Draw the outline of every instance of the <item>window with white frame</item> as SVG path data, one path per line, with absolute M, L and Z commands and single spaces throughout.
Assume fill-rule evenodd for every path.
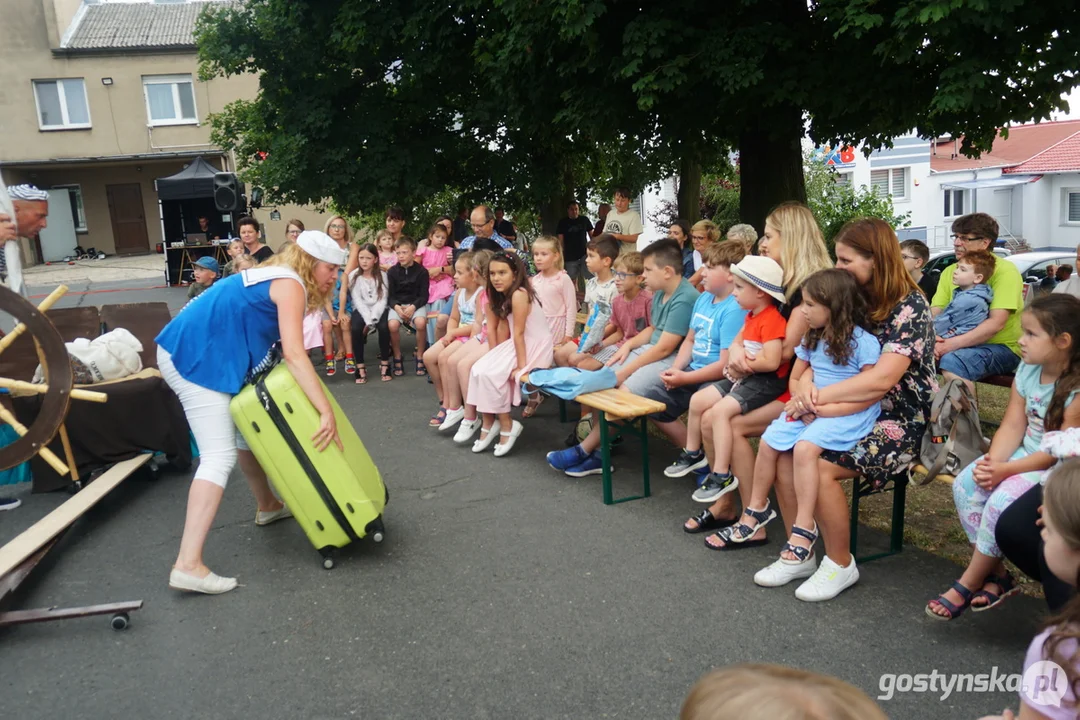
M 943 215 L 945 218 L 964 215 L 965 211 L 965 197 L 966 191 L 957 189 L 947 189 L 943 191 L 944 202 Z
M 1071 223 L 1080 223 L 1080 189 L 1076 190 L 1069 190 L 1066 194 L 1066 222 Z
M 148 117 L 150 125 L 197 124 L 197 117 L 192 78 L 190 74 L 170 75 L 143 76 L 144 91 L 146 99 Z
M 68 78 L 70 79 L 32 80 L 39 121 L 39 129 L 44 130 L 75 129 L 91 128 L 91 123 L 84 82 L 83 78 Z
M 891 196 L 894 201 L 903 201 L 908 200 L 908 167 L 871 170 L 871 187 L 876 194 Z
M 73 220 L 74 228 L 76 232 L 88 232 L 82 194 L 80 185 L 75 184 L 73 185 L 54 185 L 52 189 L 66 189 L 69 194 L 70 207 Z
M 834 181 L 836 185 L 841 186 L 850 187 L 853 182 L 853 172 L 840 172 L 835 175 Z

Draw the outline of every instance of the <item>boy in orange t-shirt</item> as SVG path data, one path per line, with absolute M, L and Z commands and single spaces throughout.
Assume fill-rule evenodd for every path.
M 741 308 L 748 311 L 743 329 L 731 344 L 742 342 L 746 363 L 754 373 L 738 380 L 729 378 L 718 382 L 715 386 L 723 396 L 714 408 L 713 435 L 715 455 L 708 477 L 692 496 L 696 502 L 711 503 L 738 487 L 738 481 L 730 472 L 730 459 L 732 443 L 731 421 L 734 417 L 751 412 L 777 399 L 787 390 L 789 363 L 782 360 L 782 349 L 787 322 L 776 306 L 785 299 L 781 283 L 783 271 L 774 260 L 762 256 L 748 256 L 730 269 L 734 277 L 734 295 Z

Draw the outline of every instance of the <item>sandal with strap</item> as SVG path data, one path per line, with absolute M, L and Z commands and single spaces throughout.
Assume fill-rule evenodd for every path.
M 447 412 L 446 408 L 440 406 L 439 410 L 431 418 L 429 422 L 429 427 L 440 427 L 445 421 L 447 416 Z
M 956 591 L 963 599 L 963 603 L 958 606 L 945 598 L 944 594 L 940 595 L 935 599 L 928 602 L 925 608 L 925 613 L 933 619 L 941 621 L 950 621 L 955 619 L 961 615 L 970 605 L 973 595 L 972 591 L 960 584 L 960 581 L 955 581 L 950 588 Z M 941 615 L 935 612 L 930 604 L 935 602 L 947 611 L 949 615 Z
M 393 377 L 391 373 L 390 365 L 389 361 L 380 361 L 380 370 L 381 378 L 382 382 L 387 382 L 392 381 Z
M 418 355 L 415 359 L 415 374 L 418 376 L 427 376 L 426 366 L 421 358 Z
M 793 525 L 792 530 L 792 536 L 799 536 L 809 541 L 809 545 L 805 547 L 794 545 L 790 539 L 786 542 L 781 552 L 788 552 L 792 554 L 797 558 L 794 561 L 781 558 L 782 562 L 793 564 L 806 562 L 810 558 L 813 553 L 813 547 L 819 536 L 819 532 L 816 523 L 813 531 L 809 531 L 804 528 Z
M 708 508 L 704 508 L 698 515 L 691 518 L 686 521 L 683 526 L 684 533 L 693 534 L 697 534 L 711 530 L 725 528 L 730 526 L 737 522 L 738 517 L 732 518 L 717 518 L 712 515 Z M 698 523 L 692 528 L 687 525 L 691 522 Z
M 534 387 L 530 385 L 526 385 L 522 392 L 528 396 L 526 406 L 522 412 L 522 417 L 526 419 L 533 417 L 545 398 L 544 394 Z
M 356 365 L 355 368 L 356 377 L 355 380 L 355 384 L 365 384 L 367 381 L 366 367 L 362 365 Z
M 766 527 L 768 523 L 777 517 L 776 511 L 771 508 L 771 503 L 767 502 L 765 508 L 759 511 L 748 507 L 742 512 L 756 521 L 757 525 L 753 527 L 737 521 L 733 524 L 706 538 L 705 543 L 709 549 L 721 551 L 741 549 L 763 545 L 768 543 L 768 537 L 757 540 L 749 539 L 760 529 Z M 724 545 L 719 545 L 709 542 L 713 537 L 723 541 Z
M 984 605 L 971 604 L 971 612 L 982 612 L 997 606 L 1007 598 L 1020 592 L 1021 588 L 1016 585 L 1010 573 L 1006 572 L 1002 577 L 994 574 L 988 576 L 984 584 L 997 584 L 1001 589 L 1001 593 L 996 593 L 983 589 L 973 593 L 972 600 L 982 597 L 987 599 L 988 603 Z
M 399 377 L 404 375 L 404 369 L 403 358 L 399 357 L 395 357 L 392 361 L 393 365 L 393 376 Z

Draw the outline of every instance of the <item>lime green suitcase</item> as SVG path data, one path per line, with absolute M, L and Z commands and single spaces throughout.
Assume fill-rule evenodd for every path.
M 319 426 L 319 415 L 285 365 L 281 363 L 246 387 L 231 401 L 230 410 L 235 423 L 276 490 L 323 559 L 324 568 L 333 568 L 333 551 L 368 536 L 380 543 L 385 532 L 381 517 L 388 498 L 380 473 L 332 394 L 324 388 L 333 408 L 343 451 L 333 444 L 320 453 L 311 440 Z

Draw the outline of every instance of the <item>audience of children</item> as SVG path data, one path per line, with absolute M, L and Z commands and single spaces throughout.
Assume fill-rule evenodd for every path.
M 476 427 L 478 412 L 482 417 L 480 436 L 471 449 L 475 453 L 483 452 L 498 438 L 494 451 L 495 457 L 501 457 L 510 451 L 523 430 L 522 424 L 510 417 L 511 406 L 521 404 L 521 378 L 533 369 L 550 367 L 553 359 L 553 344 L 550 330 L 542 308 L 531 286 L 523 260 L 509 251 L 494 254 L 489 264 L 486 292 L 488 300 L 485 310 L 489 328 L 505 321 L 509 328 L 509 337 L 501 342 L 489 334 L 488 343 L 491 350 L 472 367 L 462 428 Z
M 215 258 L 208 256 L 197 259 L 192 265 L 193 279 L 188 291 L 187 298 L 190 301 L 197 297 L 206 290 L 217 280 L 219 271 L 219 264 Z
M 959 261 L 952 277 L 952 282 L 957 288 L 953 295 L 952 299 L 942 312 L 934 318 L 935 335 L 940 338 L 949 338 L 968 333 L 988 318 L 994 294 L 987 282 L 992 275 L 996 264 L 996 256 L 988 250 L 968 251 Z
M 357 254 L 358 268 L 350 273 L 347 285 L 351 299 L 350 326 L 353 355 L 356 361 L 356 384 L 364 384 L 367 380 L 364 352 L 367 336 L 373 332 L 377 333 L 378 339 L 380 371 L 382 383 L 393 379 L 390 370 L 391 350 L 388 301 L 389 291 L 387 275 L 378 265 L 378 249 L 372 244 L 362 244 Z
M 385 229 L 378 232 L 375 239 L 375 244 L 378 249 L 379 267 L 384 272 L 389 271 L 390 267 L 394 265 L 398 262 L 395 250 L 395 239 L 390 231 Z
M 509 337 L 509 331 L 505 321 L 501 321 L 494 327 L 488 327 L 488 316 L 486 310 L 487 299 L 486 289 L 489 264 L 495 253 L 489 250 L 473 250 L 471 268 L 481 292 L 476 298 L 472 331 L 468 340 L 448 358 L 440 358 L 441 372 L 443 380 L 443 406 L 447 409 L 446 419 L 439 427 L 439 432 L 445 432 L 461 422 L 465 415 L 464 401 L 467 396 L 471 371 L 475 363 L 489 351 L 488 334 L 493 332 L 500 341 Z M 455 442 L 464 443 L 470 440 L 476 428 L 465 427 L 458 430 L 454 437 Z
M 398 262 L 387 271 L 389 294 L 388 303 L 389 307 L 388 324 L 393 354 L 393 376 L 402 376 L 405 372 L 400 346 L 400 328 L 405 327 L 415 331 L 417 340 L 415 374 L 424 377 L 427 373 L 422 357 L 426 344 L 427 301 L 429 296 L 429 285 L 430 277 L 427 270 L 415 262 L 416 243 L 411 237 L 403 235 L 396 241 L 395 250 Z
M 605 365 L 615 368 L 617 383 L 634 394 L 645 396 L 656 386 L 662 383 L 661 374 L 671 366 L 679 346 L 689 330 L 691 316 L 698 293 L 682 275 L 682 252 L 675 241 L 665 239 L 651 244 L 642 251 L 645 283 L 653 293 L 651 325 L 623 344 Z M 599 445 L 599 429 L 594 427 L 582 442 L 564 450 L 549 452 L 546 458 L 550 466 L 572 477 L 601 474 L 603 467 Z
M 568 357 L 567 365 L 587 370 L 599 370 L 612 358 L 621 346 L 651 324 L 652 293 L 644 289 L 643 260 L 641 253 L 633 252 L 621 255 L 615 259 L 613 277 L 618 294 L 612 302 L 611 319 L 600 342 L 592 345 L 584 352 L 575 352 Z
M 228 277 L 235 273 L 240 271 L 235 268 L 235 260 L 240 257 L 249 257 L 246 252 L 243 242 L 238 239 L 233 239 L 227 246 L 226 252 L 230 258 L 222 268 L 222 278 Z

